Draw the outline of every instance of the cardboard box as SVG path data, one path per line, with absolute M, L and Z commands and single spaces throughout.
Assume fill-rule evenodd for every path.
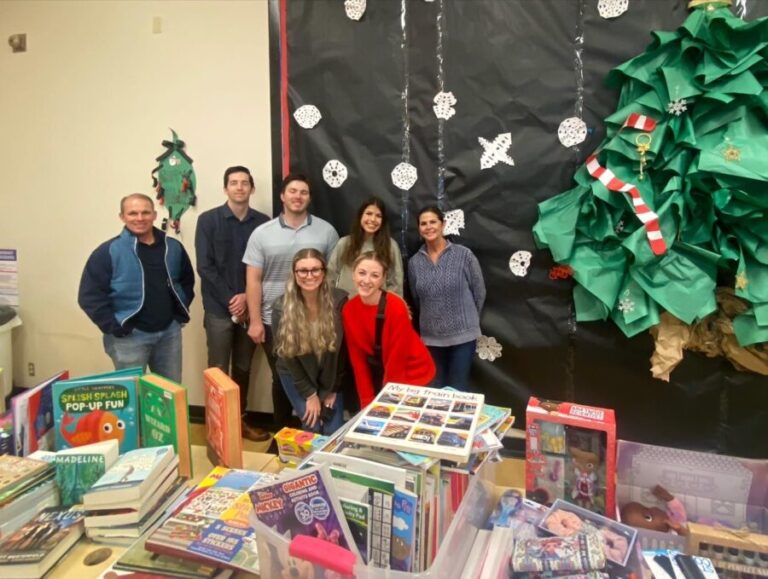
M 565 402 L 546 401 L 531 397 L 526 412 L 526 494 L 528 498 L 549 506 L 557 499 L 562 499 L 607 517 L 615 517 L 615 477 L 616 430 L 614 410 Z
M 689 524 L 688 553 L 709 557 L 721 575 L 725 577 L 724 570 L 729 572 L 727 576 L 745 576 L 749 575 L 753 576 L 768 577 L 768 535 L 737 531 L 732 529 L 720 528 L 694 523 Z
M 308 432 L 296 429 L 285 427 L 275 434 L 275 440 L 277 444 L 279 456 L 281 461 L 294 466 L 301 462 L 315 450 L 327 442 L 328 437 L 316 433 Z

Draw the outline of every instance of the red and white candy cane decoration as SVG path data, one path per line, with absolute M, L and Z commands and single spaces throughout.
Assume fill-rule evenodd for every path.
M 610 170 L 601 166 L 595 153 L 586 159 L 586 165 L 590 175 L 601 182 L 605 187 L 612 191 L 628 193 L 631 197 L 635 213 L 644 225 L 650 246 L 655 255 L 661 255 L 665 253 L 667 248 L 660 229 L 658 216 L 645 203 L 636 186 L 622 181 Z M 649 117 L 635 113 L 631 113 L 622 127 L 628 127 L 650 132 L 656 127 L 656 121 Z

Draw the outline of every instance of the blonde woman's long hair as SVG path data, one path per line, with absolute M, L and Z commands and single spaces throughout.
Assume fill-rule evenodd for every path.
M 330 284 L 325 276 L 326 262 L 324 255 L 313 247 L 298 251 L 293 257 L 290 276 L 286 285 L 286 291 L 283 297 L 283 312 L 275 341 L 275 354 L 282 358 L 291 358 L 312 353 L 318 355 L 328 352 L 335 352 L 337 338 L 334 303 Z M 301 290 L 296 281 L 295 267 L 298 261 L 312 258 L 322 263 L 324 279 L 318 290 L 319 307 L 318 332 L 309 332 L 310 324 L 307 308 Z

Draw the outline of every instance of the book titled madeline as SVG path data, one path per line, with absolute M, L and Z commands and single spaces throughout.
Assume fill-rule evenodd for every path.
M 358 418 L 348 430 L 344 437 L 347 441 L 359 443 L 465 463 L 469 460 L 475 435 L 484 404 L 484 395 L 449 389 L 438 389 L 394 383 L 388 383 L 369 406 L 361 411 Z
M 101 375 L 58 381 L 53 384 L 53 409 L 55 426 L 55 442 L 57 451 L 114 438 L 118 441 L 120 454 L 139 447 L 139 436 L 137 390 L 137 380 L 142 371 L 138 369 L 118 371 Z

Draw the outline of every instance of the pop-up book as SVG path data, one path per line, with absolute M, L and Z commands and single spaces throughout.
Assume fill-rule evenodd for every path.
M 526 497 L 549 506 L 559 498 L 604 516 L 615 517 L 615 470 L 616 430 L 614 410 L 565 402 L 547 401 L 531 397 L 526 412 Z

